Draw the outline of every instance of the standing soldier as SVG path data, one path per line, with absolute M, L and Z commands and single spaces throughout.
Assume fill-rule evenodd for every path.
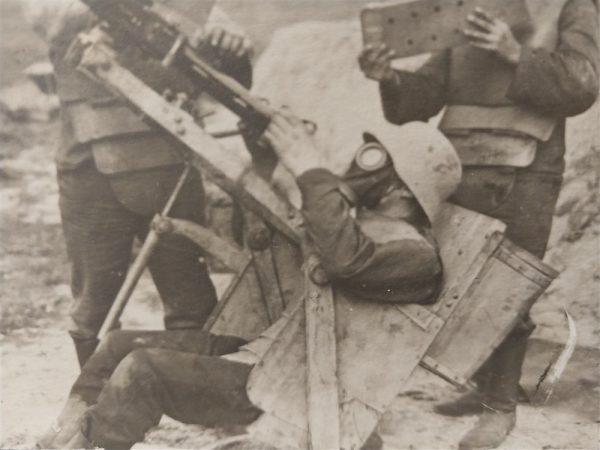
M 455 203 L 502 220 L 507 224 L 507 237 L 541 259 L 544 255 L 564 169 L 565 133 L 565 118 L 582 113 L 594 103 L 598 93 L 598 10 L 593 0 L 561 0 L 543 1 L 525 0 L 532 14 L 532 31 L 526 36 L 515 36 L 507 24 L 478 8 L 467 17 L 467 28 L 463 31 L 470 44 L 434 55 L 420 70 L 415 73 L 392 70 L 391 62 L 395 54 L 384 46 L 364 48 L 359 58 L 359 64 L 366 76 L 379 82 L 384 114 L 389 121 L 398 124 L 414 120 L 427 120 L 447 106 L 439 127 L 454 143 L 463 165 L 463 180 L 453 199 Z M 437 412 L 449 415 L 482 413 L 474 428 L 461 440 L 460 449 L 495 448 L 503 442 L 515 425 L 518 387 L 528 337 L 534 326 L 527 316 L 496 350 L 476 376 L 478 391 L 455 402 L 437 406 Z
M 71 313 L 72 323 L 69 331 L 74 341 L 79 362 L 82 367 L 97 346 L 96 336 L 124 279 L 130 261 L 134 237 L 142 239 L 147 234 L 151 217 L 162 210 L 184 167 L 176 142 L 168 134 L 145 122 L 120 98 L 80 72 L 66 58 L 69 49 L 80 32 L 92 29 L 99 20 L 77 0 L 65 0 L 52 3 L 51 17 L 41 15 L 36 22 L 36 30 L 45 34 L 50 46 L 50 57 L 54 67 L 58 93 L 61 102 L 62 136 L 56 157 L 62 222 L 68 253 L 72 266 L 71 285 L 74 302 Z M 161 240 L 149 262 L 149 268 L 163 302 L 166 329 L 201 328 L 216 303 L 216 294 L 199 249 L 183 238 L 170 236 Z M 246 38 L 215 26 L 199 37 L 198 43 L 213 55 L 214 65 L 247 86 L 251 84 L 250 44 Z M 148 60 L 137 48 L 118 48 L 129 68 L 161 93 L 168 88 L 175 93 L 185 93 L 191 98 L 199 91 L 189 80 L 161 66 L 160 62 Z M 204 192 L 200 174 L 192 170 L 174 205 L 170 215 L 200 223 L 204 221 Z M 173 6 L 186 7 L 188 20 L 191 13 L 189 4 L 173 1 Z M 205 8 L 213 2 L 200 2 L 194 7 Z M 36 2 L 33 8 L 43 8 Z

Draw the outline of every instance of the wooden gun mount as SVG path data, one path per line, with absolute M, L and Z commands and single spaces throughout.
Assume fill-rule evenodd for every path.
M 225 150 L 186 113 L 157 94 L 116 63 L 90 68 L 100 80 L 117 91 L 133 105 L 187 147 L 187 161 L 219 185 L 253 216 L 248 222 L 257 230 L 260 220 L 272 231 L 269 246 L 240 249 L 222 241 L 207 230 L 187 222 L 172 220 L 157 224 L 158 229 L 183 234 L 226 263 L 237 273 L 206 325 L 206 329 L 216 333 L 237 335 L 250 340 L 260 337 L 267 344 L 251 374 L 247 386 L 249 398 L 265 412 L 250 428 L 250 438 L 285 448 L 360 448 L 375 427 L 379 419 L 419 364 L 457 385 L 464 385 L 558 273 L 503 238 L 504 225 L 497 220 L 448 204 L 434 227 L 445 271 L 445 286 L 437 303 L 431 306 L 376 304 L 347 297 L 327 286 L 317 286 L 304 272 L 302 247 L 303 228 L 300 213 L 271 190 L 270 185 L 243 162 L 249 159 L 234 149 Z M 102 52 L 102 46 L 93 46 L 86 52 Z

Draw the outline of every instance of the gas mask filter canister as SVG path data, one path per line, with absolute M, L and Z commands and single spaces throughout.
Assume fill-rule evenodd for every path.
M 373 172 L 385 166 L 388 159 L 388 155 L 384 147 L 377 142 L 365 142 L 358 150 L 355 156 L 355 162 L 358 167 L 367 172 Z

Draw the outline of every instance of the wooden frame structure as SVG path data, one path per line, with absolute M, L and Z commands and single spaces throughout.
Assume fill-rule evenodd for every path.
M 175 233 L 186 236 L 237 273 L 205 327 L 213 332 L 232 334 L 251 340 L 260 336 L 271 343 L 250 375 L 247 394 L 265 412 L 251 428 L 252 435 L 270 444 L 287 448 L 354 449 L 360 448 L 385 410 L 419 364 L 458 386 L 463 386 L 512 328 L 521 312 L 526 311 L 557 274 L 550 268 L 503 239 L 504 225 L 499 221 L 450 205 L 445 208 L 434 227 L 445 269 L 445 285 L 438 302 L 432 306 L 375 304 L 347 297 L 313 281 L 304 243 L 302 217 L 296 209 L 273 192 L 269 184 L 244 163 L 247 158 L 223 147 L 194 122 L 194 118 L 166 100 L 116 63 L 85 67 L 188 148 L 187 161 L 231 195 L 245 210 L 246 237 L 244 249 L 223 240 L 211 231 L 193 223 L 157 216 L 152 225 L 158 233 Z M 89 58 L 94 62 L 111 53 L 100 44 L 94 44 L 86 52 L 82 64 Z

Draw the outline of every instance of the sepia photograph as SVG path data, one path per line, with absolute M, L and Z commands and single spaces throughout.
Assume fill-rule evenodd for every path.
M 592 450 L 600 448 L 600 37 L 598 0 L 0 0 L 0 449 L 397 450 Z

